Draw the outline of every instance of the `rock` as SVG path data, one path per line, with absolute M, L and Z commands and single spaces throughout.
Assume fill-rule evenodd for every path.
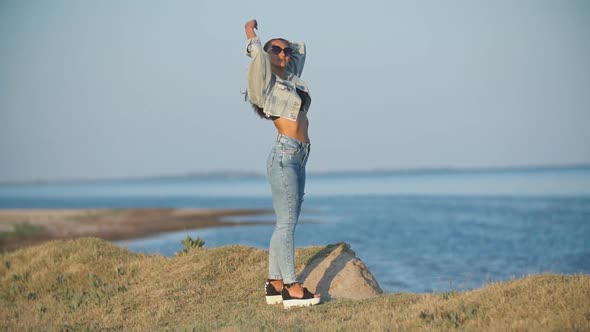
M 299 280 L 311 291 L 321 294 L 323 301 L 340 298 L 347 299 L 364 299 L 374 297 L 383 293 L 376 280 L 365 265 L 356 255 L 347 243 L 339 243 L 334 245 L 330 245 L 318 252 L 303 269 L 299 274 Z

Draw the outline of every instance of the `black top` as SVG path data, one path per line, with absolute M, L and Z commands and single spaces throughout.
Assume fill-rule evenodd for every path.
M 298 111 L 303 111 L 303 107 L 305 103 L 309 97 L 308 98 L 308 93 L 299 89 L 296 89 L 296 91 L 298 94 L 302 102 L 301 103 L 300 110 Z
M 295 89 L 298 94 L 301 100 L 301 105 L 299 111 L 302 112 L 303 112 L 303 108 L 306 101 L 308 97 L 308 93 L 299 89 Z M 280 117 L 278 116 L 269 116 L 269 119 L 274 120 L 278 119 Z

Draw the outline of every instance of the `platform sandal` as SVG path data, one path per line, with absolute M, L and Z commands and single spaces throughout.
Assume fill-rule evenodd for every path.
M 288 293 L 288 288 L 292 287 L 296 282 L 290 284 L 286 284 L 281 293 L 282 297 L 282 301 L 285 309 L 288 309 L 292 307 L 310 306 L 320 304 L 320 297 L 317 297 L 306 288 L 303 288 L 304 295 L 300 298 L 293 297 Z
M 280 304 L 284 301 L 283 300 L 281 292 L 277 291 L 273 285 L 272 286 L 271 281 L 276 281 L 276 279 L 267 279 L 265 286 L 266 301 L 268 305 L 276 304 Z

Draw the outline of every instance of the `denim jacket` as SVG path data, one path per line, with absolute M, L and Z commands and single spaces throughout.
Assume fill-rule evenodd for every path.
M 303 70 L 305 59 L 305 44 L 302 42 L 293 42 L 289 45 L 293 50 L 290 60 L 286 69 L 288 79 L 284 80 L 271 72 L 271 64 L 269 55 L 263 49 L 259 37 L 255 37 L 248 40 L 246 53 L 251 59 L 248 69 L 248 80 L 247 97 L 249 102 L 263 108 L 263 111 L 267 117 L 276 116 L 296 121 L 300 110 L 307 112 L 311 103 L 311 99 L 307 85 L 300 78 Z M 308 97 L 303 102 L 295 89 L 299 89 L 308 93 Z

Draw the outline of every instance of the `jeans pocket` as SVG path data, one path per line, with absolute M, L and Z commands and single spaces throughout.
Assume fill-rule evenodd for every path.
M 301 148 L 300 146 L 294 144 L 282 143 L 280 145 L 280 149 L 283 154 L 294 155 L 298 154 L 300 152 Z

